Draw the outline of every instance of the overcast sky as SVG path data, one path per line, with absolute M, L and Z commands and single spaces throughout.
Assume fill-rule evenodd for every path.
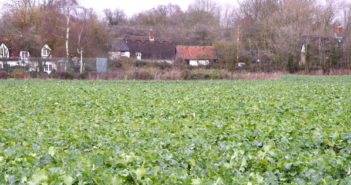
M 117 0 L 79 0 L 80 4 L 88 8 L 92 8 L 98 12 L 99 13 L 101 13 L 103 9 L 109 8 L 110 9 L 114 9 L 118 8 L 123 9 L 128 16 L 131 16 L 136 13 L 156 7 L 158 5 L 162 5 L 171 3 L 174 4 L 178 4 L 185 11 L 188 7 L 194 0 L 176 0 L 178 1 L 172 0 L 125 0 L 121 1 Z M 217 0 L 217 2 L 225 4 L 233 4 L 238 0 Z M 0 0 L 0 4 L 2 5 L 3 3 L 7 1 L 8 0 Z

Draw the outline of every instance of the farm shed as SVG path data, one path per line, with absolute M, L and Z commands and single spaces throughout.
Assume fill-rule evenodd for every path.
M 217 53 L 215 47 L 211 46 L 177 46 L 176 49 L 176 57 L 185 60 L 189 65 L 194 66 L 208 65 L 212 62 L 216 62 L 217 60 Z

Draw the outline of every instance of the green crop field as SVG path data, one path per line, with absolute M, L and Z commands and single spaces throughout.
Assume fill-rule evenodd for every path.
M 281 80 L 271 81 L 195 81 L 175 82 L 113 81 L 0 81 L 0 184 L 53 184 L 57 185 L 114 184 L 183 184 L 201 185 L 242 184 L 246 185 L 269 184 L 351 184 L 351 77 L 329 77 L 283 76 Z

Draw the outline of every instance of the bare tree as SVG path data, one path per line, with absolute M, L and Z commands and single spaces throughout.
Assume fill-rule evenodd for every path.
M 187 13 L 189 16 L 189 21 L 190 25 L 193 25 L 198 23 L 200 24 L 215 25 L 219 25 L 220 23 L 221 12 L 221 8 L 218 3 L 212 0 L 195 0 L 194 3 L 189 6 Z
M 110 26 L 115 26 L 125 24 L 127 21 L 127 17 L 125 13 L 122 9 L 116 9 L 113 11 L 109 9 L 105 9 L 104 12 L 106 21 L 107 21 Z
M 84 45 L 83 40 L 85 35 L 84 33 L 88 30 L 86 30 L 87 28 L 86 27 L 88 19 L 88 10 L 82 7 L 77 11 L 77 17 L 79 17 L 80 25 L 77 31 L 78 37 L 77 48 L 77 52 L 80 56 L 80 72 L 82 75 L 83 71 L 84 63 L 83 63 Z
M 59 0 L 58 3 L 60 6 L 66 18 L 66 34 L 65 40 L 66 56 L 66 60 L 64 68 L 65 71 L 67 71 L 68 64 L 70 57 L 70 53 L 69 44 L 70 38 L 71 20 L 71 15 L 73 11 L 76 7 L 78 3 L 77 2 L 76 0 Z

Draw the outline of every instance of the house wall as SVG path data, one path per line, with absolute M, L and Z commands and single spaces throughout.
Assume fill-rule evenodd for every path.
M 130 52 L 109 52 L 109 59 L 112 60 L 117 60 L 121 58 L 122 57 L 130 58 L 130 54 L 131 56 Z
M 121 52 L 121 57 L 125 57 L 130 58 L 130 52 Z
M 6 61 L 7 65 L 11 67 L 20 66 L 18 61 L 7 61 L 7 63 Z
M 0 61 L 0 69 L 4 68 L 5 63 L 10 67 L 28 67 L 28 69 L 30 72 L 34 71 L 38 71 L 39 65 L 38 61 L 34 60 L 29 61 L 25 62 L 24 62 L 20 60 L 11 60 L 13 61 L 8 61 L 6 62 Z M 57 72 L 58 66 L 56 62 L 48 61 L 44 63 L 47 65 L 51 65 L 52 66 L 51 70 L 44 70 L 45 73 L 51 74 L 55 69 Z
M 246 63 L 240 62 L 236 65 L 239 67 L 243 67 L 247 64 Z
M 46 62 L 45 65 L 51 65 L 52 67 L 51 71 L 50 69 L 46 70 L 44 66 L 44 72 L 49 73 L 47 74 L 51 74 L 54 70 L 57 71 L 57 67 L 56 63 L 52 62 Z
M 150 63 L 167 63 L 172 65 L 173 63 L 174 65 L 174 60 L 170 60 L 158 59 L 142 59 L 142 61 Z
M 174 60 L 159 60 L 156 62 L 161 63 L 163 63 L 174 64 Z
M 208 60 L 189 60 L 189 65 L 192 66 L 205 66 L 210 64 L 210 61 Z
M 29 64 L 29 61 L 28 60 L 24 61 L 23 61 L 19 59 L 11 59 L 9 60 L 5 61 L 7 62 L 2 61 L 0 62 L 2 65 L 2 69 L 5 65 L 5 64 L 10 67 L 14 67 L 18 66 L 23 67 Z

